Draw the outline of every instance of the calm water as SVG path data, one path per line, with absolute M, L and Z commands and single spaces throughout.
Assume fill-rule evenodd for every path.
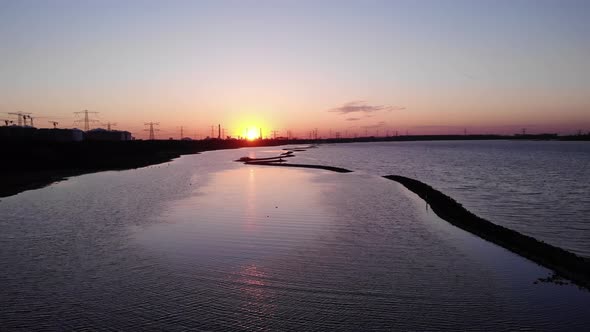
M 230 161 L 246 154 L 261 156 L 273 154 L 279 150 L 259 149 L 220 151 L 183 157 L 171 163 L 134 170 L 83 175 L 39 190 L 26 192 L 0 200 L 0 330 L 46 330 L 299 330 L 477 330 L 488 329 L 581 330 L 590 325 L 590 293 L 573 287 L 532 282 L 548 275 L 549 271 L 445 223 L 426 209 L 425 203 L 396 183 L 382 178 L 372 171 L 339 174 L 321 170 L 304 170 L 241 165 Z M 294 160 L 317 157 L 321 150 L 329 152 L 334 146 L 300 153 Z
M 328 145 L 300 154 L 297 161 L 338 166 L 377 175 L 402 175 L 417 179 L 429 184 L 457 200 L 474 213 L 493 222 L 510 228 L 590 258 L 590 142 L 512 141 L 440 141 L 436 142 L 363 143 Z

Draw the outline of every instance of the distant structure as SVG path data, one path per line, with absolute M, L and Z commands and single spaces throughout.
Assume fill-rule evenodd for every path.
M 56 129 L 58 124 L 60 123 L 56 121 L 47 121 L 52 124 L 54 129 Z
M 28 140 L 33 140 L 37 129 L 29 126 L 8 125 L 10 126 L 0 126 L 0 140 L 21 140 L 19 141 Z
M 29 126 L 34 127 L 34 123 L 33 122 L 34 118 L 30 115 L 23 115 L 22 118 L 23 118 L 24 126 L 27 126 L 27 119 L 31 120 L 30 121 L 30 122 Z
M 90 128 L 90 122 L 98 122 L 98 120 L 92 119 L 90 119 L 89 114 L 98 114 L 98 112 L 90 112 L 87 110 L 83 110 L 85 111 L 78 112 L 74 112 L 74 114 L 82 114 L 84 115 L 83 119 L 78 120 L 74 121 L 78 123 L 81 122 L 85 123 L 84 124 L 84 131 L 88 131 Z
M 50 129 L 46 128 L 42 128 L 35 131 L 34 138 L 36 140 L 46 141 L 61 142 L 74 142 L 83 141 L 85 138 L 85 134 L 82 130 L 78 129 L 66 129 L 52 128 Z M 56 121 L 54 127 L 57 123 Z
M 155 129 L 154 126 L 158 126 L 160 124 L 157 122 L 150 122 L 148 123 L 144 123 L 144 125 L 149 126 L 149 129 L 144 129 L 144 131 L 149 131 L 149 140 L 155 140 L 155 131 L 159 131 L 159 129 Z
M 106 122 L 108 123 L 103 123 L 100 125 L 106 126 L 108 131 L 111 131 L 111 127 L 113 126 L 117 126 L 117 123 Z
M 132 136 L 130 132 L 126 131 L 112 130 L 106 130 L 101 128 L 98 128 L 87 131 L 85 134 L 85 139 L 95 141 L 127 141 L 132 140 Z
M 17 116 L 17 125 L 19 126 L 23 126 L 23 120 L 26 127 L 26 121 L 27 117 L 31 115 L 33 113 L 17 112 L 10 112 L 12 113 L 8 113 L 8 114 Z

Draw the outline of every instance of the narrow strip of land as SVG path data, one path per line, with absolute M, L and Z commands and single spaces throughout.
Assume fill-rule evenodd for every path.
M 488 221 L 475 215 L 467 210 L 459 203 L 450 197 L 426 184 L 414 179 L 396 175 L 390 175 L 386 178 L 400 183 L 426 201 L 439 217 L 460 228 L 507 249 L 515 253 L 552 270 L 557 274 L 570 280 L 580 286 L 590 290 L 590 261 L 565 250 L 548 244 L 531 237 Z
M 255 162 L 245 162 L 245 164 L 254 165 L 272 166 L 285 167 L 311 168 L 316 169 L 322 169 L 340 173 L 349 173 L 353 171 L 346 169 L 338 167 L 330 166 L 319 165 L 307 164 L 299 164 L 281 163 L 274 161 L 263 161 L 259 162 L 253 161 Z

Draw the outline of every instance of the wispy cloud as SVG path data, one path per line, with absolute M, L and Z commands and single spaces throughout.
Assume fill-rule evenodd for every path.
M 355 117 L 351 117 L 344 119 L 347 121 L 356 121 L 361 120 L 361 118 Z
M 387 125 L 387 123 L 383 121 L 380 122 L 372 125 L 368 125 L 361 127 L 363 128 L 370 129 L 379 128 L 383 127 Z
M 380 111 L 388 111 L 403 110 L 406 108 L 401 106 L 379 105 L 371 105 L 364 101 L 353 101 L 345 104 L 339 107 L 328 110 L 329 112 L 333 112 L 345 115 L 353 113 L 361 113 L 368 114 Z

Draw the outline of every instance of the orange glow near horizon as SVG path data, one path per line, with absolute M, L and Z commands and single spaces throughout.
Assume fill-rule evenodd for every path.
M 251 141 L 256 139 L 259 138 L 259 130 L 256 128 L 250 128 L 247 130 L 246 137 L 247 139 Z

